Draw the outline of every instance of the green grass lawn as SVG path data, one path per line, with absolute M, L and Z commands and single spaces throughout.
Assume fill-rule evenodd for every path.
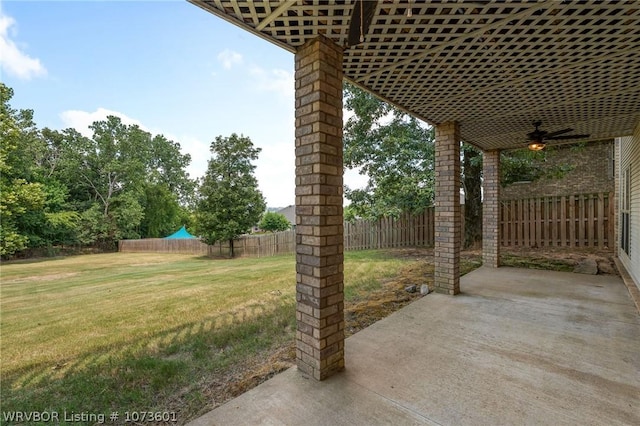
M 171 407 L 177 411 L 178 422 L 183 423 L 198 413 L 207 396 L 206 389 L 214 383 L 219 372 L 240 365 L 247 359 L 293 339 L 295 328 L 295 262 L 292 256 L 251 259 L 217 260 L 180 255 L 115 253 L 72 257 L 40 261 L 6 263 L 1 266 L 0 300 L 1 360 L 0 364 L 2 411 L 47 411 L 108 414 L 114 411 L 165 411 Z M 349 252 L 345 257 L 345 292 L 347 298 L 358 297 L 380 286 L 385 279 L 396 275 L 413 260 L 387 256 L 379 251 Z

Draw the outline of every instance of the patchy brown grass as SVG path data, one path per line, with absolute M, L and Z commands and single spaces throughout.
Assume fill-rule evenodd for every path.
M 11 338 L 11 324 L 22 324 L 26 321 L 9 321 L 9 313 L 16 315 L 29 308 L 39 327 L 29 327 L 34 332 L 40 332 L 45 322 L 62 322 L 71 310 L 83 318 L 72 318 L 74 327 L 62 325 L 65 345 L 64 356 L 51 355 L 42 365 L 41 375 L 21 380 L 19 387 L 38 380 L 51 386 L 64 375 L 66 381 L 50 392 L 69 399 L 70 385 L 83 405 L 86 396 L 96 394 L 95 373 L 100 373 L 104 356 L 122 364 L 104 374 L 102 385 L 140 383 L 146 386 L 169 371 L 179 384 L 177 393 L 170 383 L 157 385 L 162 392 L 150 392 L 163 409 L 177 412 L 180 424 L 197 417 L 256 386 L 295 363 L 294 323 L 293 308 L 295 301 L 294 259 L 288 257 L 255 260 L 243 259 L 225 262 L 174 257 L 170 259 L 152 255 L 124 256 L 106 255 L 60 259 L 47 262 L 15 262 L 16 267 L 3 267 L 2 301 L 3 315 L 3 337 Z M 385 251 L 349 252 L 345 262 L 345 308 L 346 336 L 352 335 L 421 297 L 419 287 L 426 283 L 433 291 L 433 249 L 407 248 Z M 543 250 L 503 250 L 503 263 L 512 266 L 567 270 L 586 257 L 596 259 L 602 273 L 615 273 L 610 253 L 590 250 L 552 248 Z M 122 332 L 102 335 L 81 331 L 79 324 L 87 324 L 99 313 L 113 316 L 118 319 L 136 314 L 121 324 L 128 327 Z M 229 354 L 236 344 L 246 336 L 252 339 L 265 333 L 256 333 L 259 323 L 268 317 L 275 324 L 264 342 L 238 348 L 239 355 Z M 481 265 L 481 250 L 468 250 L 461 253 L 461 273 L 465 274 Z M 116 335 L 120 341 L 126 333 L 140 335 L 130 357 L 111 338 Z M 87 347 L 88 337 L 104 339 L 103 345 L 88 348 L 89 357 L 76 357 L 77 348 Z M 3 352 L 3 384 L 11 360 L 33 360 L 33 356 L 13 356 Z M 13 406 L 20 407 L 22 400 L 33 406 L 33 394 L 25 392 L 15 396 Z M 54 312 L 46 311 L 33 302 L 56 307 L 54 297 L 59 297 L 61 306 Z M 28 342 L 28 335 L 23 329 L 20 335 L 23 349 Z M 74 341 L 68 330 L 73 330 L 85 340 Z M 229 332 L 228 340 L 213 338 L 223 332 Z M 404 289 L 415 284 L 418 291 L 410 294 Z M 49 341 L 57 335 L 50 332 L 43 335 Z M 95 407 L 106 406 L 96 396 Z M 3 406 L 8 402 L 5 398 L 7 387 L 3 386 Z M 50 400 L 42 398 L 42 406 L 50 406 Z M 141 335 L 134 327 L 144 327 Z M 270 306 L 281 306 L 272 312 Z M 188 373 L 188 381 L 180 378 Z M 213 360 L 220 361 L 213 368 Z M 150 405 L 145 399 L 140 404 Z M 125 373 L 132 377 L 120 377 Z
M 376 289 L 367 288 L 352 295 L 345 300 L 345 333 L 347 337 L 386 317 L 417 299 L 423 297 L 419 292 L 421 284 L 426 284 L 433 290 L 433 249 L 423 248 L 407 248 L 403 249 L 386 250 L 380 253 L 381 256 L 401 259 L 405 262 L 398 273 L 392 277 L 384 279 L 380 287 Z M 205 393 L 208 406 L 203 412 L 214 408 L 262 383 L 282 371 L 295 365 L 295 342 L 291 341 L 272 349 L 268 355 L 255 356 L 241 366 L 234 366 L 217 377 L 216 381 L 208 386 Z M 481 265 L 481 251 L 463 252 L 461 259 L 461 272 L 465 274 Z M 405 288 L 415 284 L 419 290 L 414 293 L 408 293 Z M 215 405 L 211 405 L 211 401 L 215 401 Z
M 618 275 L 613 258 L 613 251 L 586 247 L 572 248 L 562 247 L 524 248 L 514 247 L 516 248 L 503 249 L 502 253 L 501 260 L 503 266 L 509 266 L 536 269 L 564 271 L 571 272 L 578 263 L 585 259 L 591 259 L 595 260 L 598 266 L 599 274 Z
M 380 288 L 361 293 L 345 301 L 345 309 L 346 337 L 350 336 L 397 311 L 422 296 L 419 291 L 421 284 L 427 284 L 433 291 L 433 248 L 406 248 L 383 251 L 383 256 L 394 257 L 412 261 L 404 265 L 396 276 L 385 279 Z M 249 390 L 295 364 L 295 342 L 289 342 L 273 349 L 268 357 L 257 356 L 241 367 L 237 366 L 227 372 L 207 389 L 207 399 L 217 402 L 213 408 Z M 612 258 L 612 253 L 608 251 L 588 249 L 572 249 L 570 253 L 566 248 L 555 248 L 537 249 L 509 248 L 502 251 L 503 265 L 530 268 L 569 271 L 582 259 L 591 258 L 597 261 L 601 273 L 617 274 Z M 472 249 L 461 252 L 461 274 L 463 275 L 482 265 L 482 249 Z M 409 293 L 404 289 L 411 285 L 416 285 L 419 290 L 415 293 Z

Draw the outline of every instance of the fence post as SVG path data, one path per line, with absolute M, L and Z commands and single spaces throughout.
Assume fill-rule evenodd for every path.
M 615 237 L 615 225 L 616 221 L 615 216 L 615 196 L 613 192 L 608 193 L 608 229 L 607 244 L 608 248 L 615 251 L 615 247 L 617 243 Z

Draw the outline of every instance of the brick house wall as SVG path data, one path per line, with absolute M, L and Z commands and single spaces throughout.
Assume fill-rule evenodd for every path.
M 557 179 L 542 178 L 534 182 L 519 182 L 501 188 L 501 200 L 506 200 L 561 195 L 571 195 L 589 193 L 611 192 L 615 191 L 614 166 L 614 140 L 608 140 L 594 143 L 589 143 L 582 147 L 571 145 L 562 146 L 555 149 L 553 153 L 547 157 L 547 165 L 552 166 L 568 162 L 574 166 L 573 170 L 567 173 L 563 178 Z

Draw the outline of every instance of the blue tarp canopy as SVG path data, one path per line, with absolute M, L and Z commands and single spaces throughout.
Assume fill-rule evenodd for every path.
M 178 231 L 173 234 L 169 236 L 165 237 L 165 239 L 193 239 L 197 238 L 192 235 L 186 230 L 185 225 L 178 230 Z

